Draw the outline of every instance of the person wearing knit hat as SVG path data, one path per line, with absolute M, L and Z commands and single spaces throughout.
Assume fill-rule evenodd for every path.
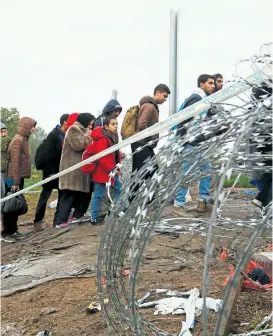
M 90 113 L 80 113 L 77 118 L 77 122 L 78 122 L 85 128 L 87 128 L 91 130 L 93 128 L 94 120 L 94 116 Z
M 88 208 L 91 198 L 92 189 L 90 175 L 84 174 L 81 169 L 77 169 L 64 175 L 59 178 L 60 199 L 53 223 L 53 226 L 57 228 L 65 228 L 68 224 L 68 220 L 72 207 L 74 210 L 73 217 L 78 220 L 83 219 L 84 215 Z M 77 119 L 69 129 L 67 130 L 64 141 L 60 164 L 60 172 L 82 161 L 82 154 L 92 139 L 90 135 L 90 131 L 94 123 L 94 116 L 89 113 L 80 113 L 77 117 Z

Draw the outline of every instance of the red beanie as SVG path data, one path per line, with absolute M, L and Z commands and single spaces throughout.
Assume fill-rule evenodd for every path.
M 76 121 L 79 114 L 79 113 L 76 112 L 71 114 L 70 115 L 67 120 L 67 129 L 69 129 L 74 123 Z

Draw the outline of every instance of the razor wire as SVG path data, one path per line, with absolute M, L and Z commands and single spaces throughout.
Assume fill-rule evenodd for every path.
M 97 282 L 100 300 L 110 335 L 173 335 L 153 324 L 140 312 L 136 293 L 137 279 L 140 268 L 144 260 L 143 253 L 152 236 L 152 232 L 164 232 L 173 230 L 179 233 L 191 234 L 190 239 L 197 234 L 207 238 L 204 261 L 203 280 L 203 308 L 206 308 L 206 294 L 208 289 L 209 271 L 213 248 L 213 238 L 232 238 L 231 246 L 239 252 L 234 276 L 227 286 L 222 308 L 217 319 L 214 335 L 218 335 L 221 320 L 227 311 L 227 299 L 231 291 L 237 284 L 239 274 L 247 262 L 258 239 L 271 238 L 271 230 L 272 202 L 263 210 L 263 214 L 246 220 L 222 217 L 222 209 L 231 192 L 224 193 L 223 186 L 225 178 L 237 174 L 234 186 L 238 181 L 241 173 L 271 172 L 273 167 L 263 164 L 272 156 L 266 153 L 261 154 L 258 148 L 271 143 L 264 134 L 272 134 L 272 95 L 267 94 L 261 101 L 255 99 L 249 89 L 247 98 L 241 98 L 242 106 L 226 103 L 231 109 L 227 112 L 219 112 L 207 121 L 196 125 L 192 122 L 187 124 L 187 134 L 181 139 L 173 134 L 165 136 L 169 139 L 154 158 L 148 160 L 142 169 L 134 173 L 124 186 L 120 199 L 112 204 L 112 209 L 106 220 L 105 229 L 102 235 L 98 255 Z M 178 217 L 166 219 L 162 218 L 164 209 L 182 186 L 191 186 L 206 176 L 216 179 L 216 190 L 214 194 L 214 203 L 211 217 L 207 219 Z M 239 63 L 248 62 L 254 70 L 261 69 L 261 66 L 272 66 L 272 54 L 269 50 L 270 43 L 260 49 L 261 54 Z M 201 134 L 209 135 L 215 128 L 228 124 L 226 132 L 216 137 L 214 136 L 187 151 L 185 146 Z M 251 89 L 260 85 L 240 78 L 237 66 L 237 73 L 233 81 L 246 84 Z M 206 309 L 203 309 L 202 317 L 203 335 L 208 335 L 207 325 L 208 323 Z M 272 86 L 272 75 L 261 70 L 262 81 Z M 135 153 L 141 152 L 145 146 L 152 146 L 155 141 L 151 141 L 128 156 L 125 160 L 131 160 Z M 128 282 L 121 276 L 127 265 L 131 269 Z M 187 171 L 182 173 L 182 162 L 188 162 Z M 241 232 L 237 238 L 230 234 L 239 228 Z M 204 171 L 200 169 L 207 162 L 211 167 Z M 151 178 L 145 178 L 146 174 L 156 171 Z M 110 179 L 107 184 L 109 198 L 111 184 Z M 124 162 L 117 165 L 116 169 L 122 170 Z M 114 177 L 116 170 L 111 173 L 110 178 Z M 214 230 L 223 230 L 223 235 Z M 248 152 L 252 146 L 252 153 Z

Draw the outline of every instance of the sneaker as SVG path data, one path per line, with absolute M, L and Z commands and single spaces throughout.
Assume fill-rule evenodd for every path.
M 253 199 L 252 202 L 252 204 L 261 209 L 262 209 L 262 204 L 259 200 L 255 199 Z
M 197 212 L 202 213 L 206 212 L 206 207 L 207 209 L 206 202 L 206 201 L 202 199 L 199 199 L 198 202 L 196 210 Z
M 1 234 L 1 241 L 3 241 L 7 243 L 15 243 L 16 241 L 16 239 L 15 239 L 9 235 Z
M 91 219 L 91 225 L 98 226 L 103 224 L 104 218 L 100 217 L 99 217 L 95 219 Z
M 59 224 L 55 224 L 55 228 L 59 228 L 57 229 L 61 228 L 65 228 L 69 226 L 69 223 L 67 222 Z
M 84 215 L 85 216 L 77 217 L 79 218 L 74 217 L 73 216 L 72 221 L 83 221 L 90 220 L 90 216 Z
M 16 232 L 15 233 L 11 235 L 11 237 L 17 240 L 20 240 L 25 238 L 25 235 L 24 235 L 18 231 Z

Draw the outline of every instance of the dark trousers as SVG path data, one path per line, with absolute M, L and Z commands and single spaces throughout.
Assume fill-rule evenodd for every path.
M 39 222 L 43 220 L 45 215 L 47 203 L 52 193 L 53 189 L 58 189 L 58 200 L 56 212 L 58 211 L 59 201 L 60 197 L 60 193 L 58 188 L 58 184 L 57 184 L 54 179 L 53 181 L 47 183 L 43 185 L 43 188 L 41 193 L 39 199 L 36 209 L 35 217 L 34 222 L 35 223 Z
M 63 224 L 62 223 L 67 223 L 72 208 L 76 209 L 75 210 L 73 216 L 75 218 L 79 218 L 83 216 L 86 212 L 89 206 L 91 200 L 92 192 L 92 184 L 91 187 L 91 191 L 88 193 L 78 191 L 74 191 L 65 189 L 60 191 L 60 196 L 58 202 L 58 208 L 56 212 L 53 225 Z
M 270 173 L 263 173 L 261 180 L 261 189 L 262 189 L 259 193 L 256 198 L 257 199 L 261 202 L 263 207 L 267 206 L 272 200 L 272 174 Z
M 132 160 L 132 172 L 138 171 L 151 159 L 155 157 L 155 155 L 152 147 L 146 146 L 139 152 L 137 152 L 133 155 Z M 131 195 L 129 201 L 131 202 L 134 198 L 136 193 L 144 180 L 147 180 L 151 178 L 158 169 L 158 165 L 155 163 L 153 167 L 154 168 L 149 171 L 147 170 L 142 176 L 140 181 L 136 181 L 131 187 L 130 192 Z M 131 147 L 132 153 L 136 151 L 136 149 L 143 145 L 138 142 L 131 144 Z
M 18 221 L 18 215 L 17 215 L 13 213 L 9 213 L 7 214 L 3 214 L 3 223 L 2 221 L 3 229 L 2 234 L 6 234 L 10 235 L 16 233 L 18 230 L 18 225 L 17 227 Z M 24 179 L 21 179 L 19 187 L 21 189 L 23 189 L 24 185 Z M 6 195 L 10 190 L 10 189 L 6 184 Z

